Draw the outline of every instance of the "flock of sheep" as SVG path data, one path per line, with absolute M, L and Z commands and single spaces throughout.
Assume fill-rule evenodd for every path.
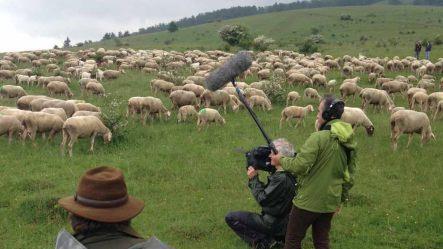
M 16 107 L 0 106 L 0 135 L 8 134 L 10 143 L 16 133 L 24 140 L 28 138 L 34 141 L 37 133 L 53 138 L 60 131 L 63 137 L 61 147 L 64 151 L 66 143 L 71 157 L 74 144 L 78 138 L 91 137 L 91 151 L 93 151 L 95 138 L 98 134 L 107 142 L 111 141 L 112 135 L 110 129 L 103 124 L 100 108 L 84 101 L 71 99 L 74 95 L 70 88 L 74 81 L 78 82 L 80 90 L 85 93 L 100 96 L 105 96 L 104 80 L 112 80 L 121 76 L 128 69 L 139 70 L 157 76 L 150 83 L 151 92 L 155 95 L 166 94 L 172 105 L 172 109 L 177 110 L 177 122 L 185 122 L 191 118 L 196 118 L 199 129 L 211 123 L 226 124 L 225 120 L 217 109 L 221 107 L 225 114 L 229 109 L 235 112 L 244 108 L 238 97 L 236 90 L 230 83 L 222 89 L 213 92 L 205 89 L 205 77 L 213 70 L 221 65 L 231 54 L 221 51 L 211 51 L 203 52 L 197 50 L 182 52 L 155 50 L 142 50 L 136 51 L 131 49 L 107 50 L 101 48 L 72 52 L 60 50 L 37 51 L 24 53 L 7 53 L 0 61 L 0 79 L 13 81 L 14 83 L 0 87 L 0 97 L 17 98 Z M 373 135 L 375 128 L 365 112 L 369 104 L 379 111 L 386 109 L 390 114 L 392 148 L 396 149 L 399 136 L 403 133 L 409 134 L 409 144 L 414 133 L 421 134 L 422 144 L 434 137 L 427 112 L 432 113 L 434 121 L 443 110 L 443 92 L 434 91 L 437 87 L 443 88 L 443 78 L 436 85 L 435 75 L 443 73 L 443 57 L 434 63 L 426 60 L 418 60 L 412 57 L 401 58 L 374 58 L 345 56 L 337 58 L 317 53 L 308 56 L 290 51 L 277 50 L 256 53 L 251 67 L 240 76 L 240 80 L 256 76 L 259 81 L 251 83 L 239 82 L 237 84 L 253 108 L 258 107 L 265 111 L 272 110 L 272 103 L 264 90 L 270 85 L 275 86 L 274 77 L 285 79 L 276 85 L 297 86 L 305 86 L 304 92 L 291 91 L 287 95 L 286 106 L 281 112 L 280 127 L 292 120 L 298 120 L 297 125 L 304 124 L 304 118 L 314 110 L 314 106 L 308 105 L 303 107 L 294 105 L 302 98 L 321 101 L 318 89 L 323 88 L 330 92 L 334 92 L 337 86 L 343 101 L 359 96 L 362 101 L 362 107 L 346 107 L 342 119 L 356 127 L 363 126 L 369 135 Z M 138 115 L 144 125 L 149 118 L 170 118 L 172 110 L 167 109 L 161 99 L 153 96 L 135 96 L 128 99 L 126 117 Z M 28 95 L 22 86 L 34 85 L 47 89 L 48 95 Z M 339 70 L 346 78 L 338 87 L 336 79 L 327 80 L 326 74 L 332 70 Z M 360 84 L 360 77 L 353 77 L 356 73 L 368 75 L 368 80 L 374 84 L 374 88 L 363 88 Z M 383 77 L 386 71 L 410 71 L 409 77 L 400 75 L 394 78 Z M 394 101 L 397 94 L 408 99 L 409 107 L 397 107 Z M 44 69 L 54 76 L 38 76 L 33 74 L 34 69 Z M 181 71 L 191 72 L 189 77 L 177 77 L 173 72 Z M 32 68 L 16 68 L 24 63 L 28 63 Z M 54 99 L 56 94 L 64 96 L 68 100 Z M 108 70 L 108 66 L 116 66 L 119 70 Z

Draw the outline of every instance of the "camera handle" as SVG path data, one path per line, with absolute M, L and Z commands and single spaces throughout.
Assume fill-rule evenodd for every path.
M 243 93 L 241 91 L 237 84 L 236 85 L 235 79 L 230 80 L 235 88 L 240 100 L 248 111 L 251 116 L 255 122 L 261 132 L 263 136 L 267 142 L 268 145 L 274 153 L 275 154 L 279 153 L 278 152 L 275 147 L 271 140 L 264 130 L 260 122 L 255 113 L 251 108 Z

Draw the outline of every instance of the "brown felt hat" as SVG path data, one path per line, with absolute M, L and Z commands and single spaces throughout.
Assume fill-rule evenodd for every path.
M 68 211 L 74 214 L 91 220 L 108 223 L 114 223 L 129 220 L 138 215 L 144 209 L 144 202 L 128 195 L 126 186 L 122 172 L 118 169 L 111 167 L 104 166 L 88 170 L 81 178 L 76 192 L 74 196 L 66 197 L 58 200 L 59 205 Z

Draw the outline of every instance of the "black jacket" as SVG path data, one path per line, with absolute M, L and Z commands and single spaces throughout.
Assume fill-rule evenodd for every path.
M 431 51 L 432 47 L 432 44 L 430 43 L 426 45 L 426 50 L 424 51 Z
M 262 215 L 270 215 L 276 218 L 282 218 L 286 217 L 289 213 L 291 209 L 292 205 L 292 201 L 296 193 L 296 182 L 295 177 L 288 172 L 284 171 L 277 171 L 269 176 L 267 184 L 265 184 L 259 180 L 258 176 L 256 176 L 250 180 L 248 185 L 252 193 L 256 200 L 262 208 Z

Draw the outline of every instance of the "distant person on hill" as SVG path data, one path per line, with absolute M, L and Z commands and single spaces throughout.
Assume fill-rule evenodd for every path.
M 85 172 L 81 178 L 74 196 L 65 197 L 58 201 L 59 205 L 69 212 L 69 217 L 72 228 L 74 232 L 73 237 L 63 229 L 57 237 L 56 248 L 89 249 L 163 249 L 169 248 L 154 237 L 146 241 L 131 227 L 131 219 L 137 216 L 144 209 L 144 202 L 128 195 L 126 186 L 122 172 L 119 169 L 107 166 L 94 168 Z
M 422 47 L 422 45 L 420 41 L 417 41 L 415 44 L 415 55 L 417 59 L 419 59 L 419 55 L 421 51 Z
M 432 49 L 432 45 L 430 41 L 427 41 L 426 48 L 425 47 L 425 52 L 426 60 L 430 60 L 430 53 Z

